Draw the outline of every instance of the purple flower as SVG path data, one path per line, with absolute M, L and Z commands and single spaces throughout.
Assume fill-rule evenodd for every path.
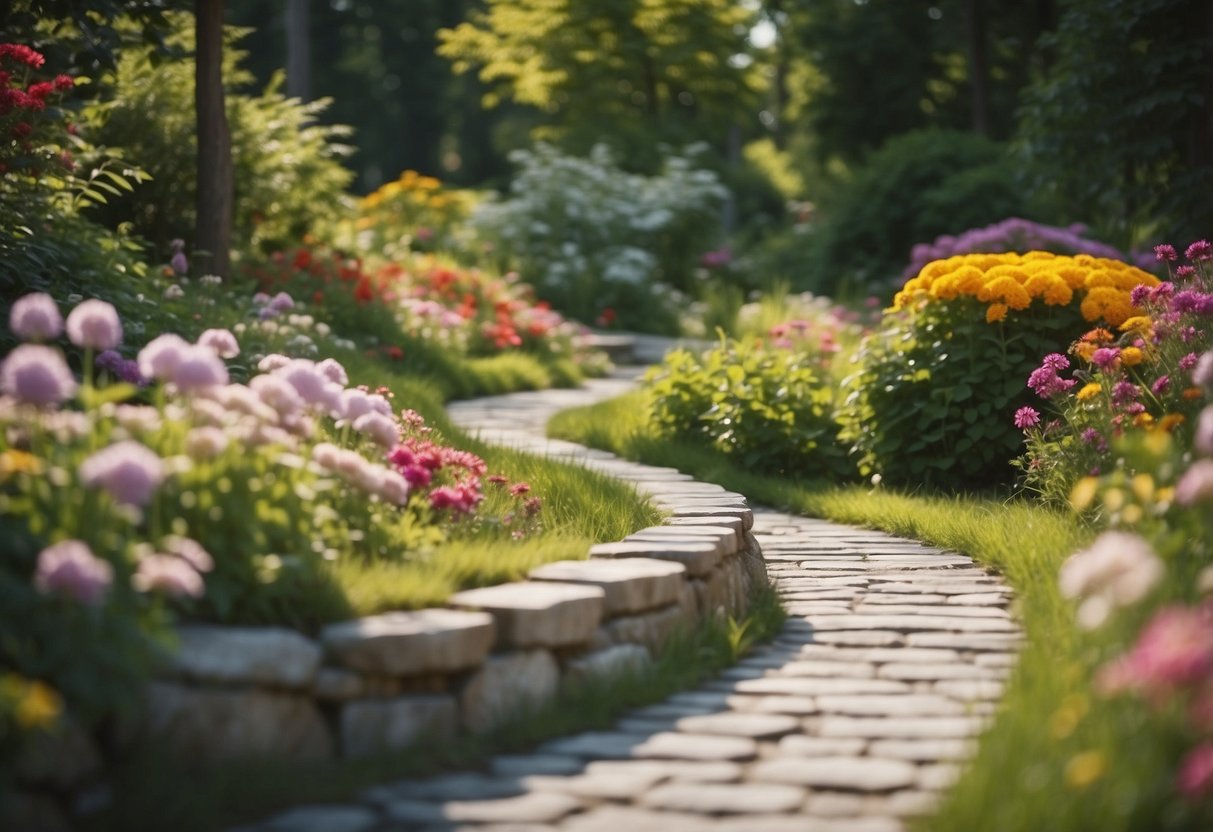
M 382 447 L 391 448 L 399 442 L 400 438 L 399 426 L 393 418 L 373 411 L 360 416 L 353 421 L 353 428 L 359 432 L 365 434 Z
M 1057 375 L 1057 371 L 1068 368 L 1070 362 L 1064 357 L 1056 352 L 1045 357 L 1041 366 L 1032 372 L 1028 380 L 1028 386 L 1041 397 L 1046 399 L 1067 391 L 1075 385 L 1077 381 L 1070 379 L 1064 379 Z
M 1174 247 L 1168 244 L 1161 244 L 1154 247 L 1156 259 L 1160 262 L 1174 261 L 1178 259 L 1178 255 Z
M 187 274 L 189 267 L 187 257 L 182 251 L 178 251 L 172 255 L 170 262 L 170 267 L 177 276 L 183 276 Z
M 1208 388 L 1213 390 L 1213 349 L 1201 355 L 1196 363 L 1192 372 L 1192 380 L 1194 384 Z
M 128 440 L 113 444 L 93 454 L 81 463 L 79 471 L 82 482 L 89 487 L 102 487 L 119 503 L 140 506 L 146 505 L 165 478 L 166 472 L 163 460 L 147 447 L 135 441 Z
M 328 380 L 343 387 L 349 383 L 347 373 L 344 367 L 333 358 L 327 358 L 317 363 L 316 367 Z
M 1185 278 L 1193 276 L 1196 272 L 1195 268 L 1189 265 L 1184 265 L 1176 268 L 1175 275 L 1178 278 Z
M 1206 240 L 1200 240 L 1194 242 L 1189 245 L 1185 252 L 1186 258 L 1191 261 L 1200 261 L 1213 259 L 1213 244 Z
M 1197 450 L 1206 455 L 1213 455 L 1213 404 L 1204 408 L 1198 417 L 1194 440 L 1194 445 Z
M 383 469 L 381 475 L 378 491 L 379 496 L 386 502 L 399 506 L 403 506 L 407 504 L 410 488 L 409 482 L 400 473 L 387 469 Z
M 270 373 L 290 363 L 291 358 L 285 355 L 275 353 L 264 356 L 258 363 L 258 369 L 263 373 Z
M 1181 505 L 1189 506 L 1204 502 L 1213 503 L 1213 460 L 1207 459 L 1200 459 L 1193 463 L 1181 477 L 1176 485 L 1174 499 Z
M 123 332 L 121 322 L 116 310 L 111 304 L 95 299 L 88 299 L 76 306 L 68 315 L 66 321 L 67 334 L 72 343 L 79 347 L 101 350 L 113 349 L 121 343 Z
M 307 404 L 331 411 L 338 408 L 341 388 L 327 379 L 317 368 L 314 362 L 306 359 L 296 359 L 274 371 L 274 375 L 285 380 L 293 386 L 298 394 Z
M 1052 353 L 1045 356 L 1042 362 L 1042 367 L 1052 370 L 1055 372 L 1070 368 L 1070 362 L 1065 356 L 1058 353 Z
M 1024 430 L 1039 424 L 1040 420 L 1040 413 L 1031 407 L 1025 406 L 1018 409 L 1014 416 L 1014 423 L 1017 428 Z
M 140 559 L 132 581 L 135 588 L 141 592 L 161 591 L 172 597 L 201 597 L 205 589 L 203 579 L 197 570 L 182 558 L 171 555 L 159 554 L 150 554 Z
M 260 400 L 271 407 L 282 417 L 293 417 L 300 413 L 304 407 L 304 402 L 295 389 L 288 381 L 273 374 L 264 374 L 253 377 L 249 383 L 249 388 L 256 392 Z
M 185 351 L 190 348 L 190 344 L 178 335 L 169 333 L 158 336 L 141 349 L 137 357 L 139 371 L 145 377 L 166 381 L 171 379 Z
M 12 396 L 20 401 L 39 406 L 54 406 L 73 396 L 77 388 L 77 383 L 62 355 L 56 350 L 42 345 L 24 344 L 14 349 L 0 365 L 0 391 Z
M 26 340 L 41 341 L 57 338 L 63 330 L 63 319 L 55 302 L 50 295 L 43 293 L 32 293 L 22 297 L 15 302 L 10 311 L 9 325 L 12 332 L 19 337 Z
M 1178 365 L 1180 370 L 1190 370 L 1198 364 L 1199 356 L 1195 353 L 1188 353 L 1180 359 Z
M 190 345 L 181 351 L 171 376 L 172 383 L 182 392 L 192 392 L 228 383 L 229 379 L 227 368 L 219 357 L 210 347 L 199 345 Z
M 1144 284 L 1135 285 L 1130 292 L 1130 300 L 1133 306 L 1140 307 L 1144 306 L 1145 302 L 1151 298 L 1151 287 Z
M 279 313 L 294 308 L 295 304 L 292 297 L 287 292 L 280 292 L 268 301 L 267 307 L 277 313 Z
M 1120 356 L 1120 349 L 1113 347 L 1104 347 L 1096 350 L 1092 355 L 1091 362 L 1103 370 L 1108 370 L 1114 367 L 1119 360 Z
M 1160 395 L 1166 391 L 1170 385 L 1170 376 L 1164 374 L 1156 379 L 1152 384 L 1151 387 L 1152 392 L 1156 395 Z
M 137 361 L 124 359 L 116 350 L 105 350 L 98 355 L 96 361 L 96 367 L 107 371 L 116 378 L 122 381 L 134 384 L 141 384 L 145 382 L 140 372 Z
M 199 336 L 197 344 L 211 349 L 221 358 L 227 359 L 232 358 L 240 354 L 240 348 L 234 335 L 228 329 L 208 329 Z
M 52 593 L 66 596 L 88 606 L 100 606 L 113 580 L 113 570 L 111 564 L 95 556 L 87 544 L 79 540 L 66 540 L 42 550 L 39 554 L 33 582 L 35 587 L 44 594 Z
M 373 409 L 370 402 L 370 397 L 365 391 L 353 388 L 342 391 L 339 408 L 342 418 L 347 421 L 352 422 L 367 413 L 372 412 Z

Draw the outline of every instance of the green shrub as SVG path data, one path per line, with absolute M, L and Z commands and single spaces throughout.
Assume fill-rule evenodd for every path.
M 1015 183 L 1015 172 L 998 144 L 972 133 L 928 130 L 909 133 L 888 141 L 855 175 L 833 202 L 822 207 L 826 218 L 813 237 L 817 283 L 806 288 L 832 295 L 839 284 L 852 280 L 866 286 L 880 285 L 899 274 L 916 242 L 990 223 L 1008 216 L 1030 216 L 1032 212 L 1021 190 Z
M 660 435 L 696 442 L 731 455 L 741 465 L 757 470 L 817 477 L 846 476 L 854 472 L 836 441 L 837 428 L 832 419 L 833 391 L 818 357 L 807 351 L 763 347 L 758 340 L 735 341 L 723 339 L 720 345 L 699 357 L 685 350 L 674 351 L 646 377 L 646 388 L 652 401 L 652 419 Z
M 281 76 L 258 94 L 239 93 L 234 89 L 252 80 L 239 66 L 245 54 L 234 47 L 245 32 L 229 28 L 224 68 L 228 125 L 231 134 L 235 190 L 233 238 L 237 248 L 251 247 L 264 251 L 293 244 L 320 222 L 335 218 L 345 202 L 344 190 L 353 177 L 338 161 L 351 151 L 336 141 L 348 133 L 348 128 L 316 124 L 315 119 L 328 105 L 327 99 L 304 104 L 281 94 Z M 130 158 L 146 167 L 154 179 L 127 197 L 112 201 L 98 213 L 111 226 L 128 220 L 162 252 L 172 238 L 190 239 L 195 223 L 196 120 L 194 110 L 194 65 L 192 59 L 163 59 L 149 49 L 124 51 L 109 82 L 113 89 L 113 100 L 88 109 L 99 141 L 123 149 Z M 171 42 L 187 46 L 193 39 L 191 18 L 178 16 Z

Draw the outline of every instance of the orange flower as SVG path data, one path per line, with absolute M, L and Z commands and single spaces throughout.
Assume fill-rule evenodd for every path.
M 988 307 L 986 315 L 986 322 L 991 323 L 1002 322 L 1006 317 L 1008 310 L 1007 305 L 1002 303 L 995 303 Z

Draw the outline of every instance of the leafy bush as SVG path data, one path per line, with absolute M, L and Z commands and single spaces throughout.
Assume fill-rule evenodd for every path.
M 520 166 L 508 199 L 481 204 L 473 214 L 473 224 L 495 244 L 502 257 L 536 286 L 538 294 L 563 312 L 581 321 L 592 321 L 610 307 L 622 325 L 643 329 L 670 330 L 676 321 L 669 291 L 689 292 L 699 256 L 711 246 L 719 225 L 718 208 L 726 193 L 713 172 L 693 167 L 692 154 L 666 157 L 661 173 L 650 177 L 625 172 L 616 164 L 605 146 L 596 146 L 588 159 L 566 156 L 551 146 L 539 145 L 534 151 L 516 151 L 511 158 Z
M 1129 291 L 1138 284 L 1158 284 L 1157 278 L 1121 262 L 1081 255 L 1072 258 L 1040 252 L 1025 254 L 963 255 L 928 264 L 917 277 L 907 282 L 876 332 L 864 339 L 854 357 L 855 371 L 845 382 L 846 397 L 839 415 L 843 440 L 851 444 L 863 475 L 878 474 L 889 483 L 977 489 L 1011 481 L 1011 461 L 1020 448 L 1021 436 L 1012 423 L 1014 411 L 1030 402 L 1025 380 L 1043 354 L 1061 351 L 1091 323 L 1121 324 L 1132 314 Z
M 1119 335 L 1096 328 L 1071 345 L 1069 352 L 1076 366 L 1070 374 L 1070 358 L 1050 354 L 1028 379 L 1028 386 L 1048 403 L 1045 410 L 1056 417 L 1040 424 L 1034 410 L 1023 420 L 1028 450 L 1016 463 L 1024 472 L 1025 485 L 1053 503 L 1065 504 L 1079 478 L 1105 473 L 1120 464 L 1112 447 L 1123 437 L 1172 433 L 1181 447 L 1191 444 L 1197 414 L 1207 397 L 1193 378 L 1198 374 L 1198 356 L 1213 347 L 1213 327 L 1209 327 L 1209 315 L 1213 310 L 1213 248 L 1199 242 L 1188 248 L 1191 262 L 1173 269 L 1173 280 L 1134 291 L 1132 300 L 1137 314 L 1120 324 Z M 1168 266 L 1178 256 L 1169 245 L 1159 249 Z M 1137 473 L 1125 468 L 1126 477 Z
M 816 256 L 816 283 L 807 287 L 818 293 L 833 294 L 839 285 L 853 280 L 863 286 L 878 287 L 900 272 L 914 243 L 992 222 L 1004 217 L 1024 215 L 1029 209 L 1021 189 L 1015 185 L 1014 170 L 998 144 L 971 133 L 927 130 L 908 133 L 887 142 L 844 186 L 834 202 L 823 206 L 825 220 L 815 233 L 812 243 Z
M 335 219 L 347 200 L 343 192 L 353 177 L 339 162 L 350 150 L 337 142 L 349 129 L 315 123 L 329 102 L 322 100 L 303 104 L 280 93 L 282 78 L 278 77 L 257 96 L 228 90 L 226 100 L 229 129 L 231 134 L 235 190 L 233 237 L 238 248 L 249 247 L 262 250 L 291 245 L 320 222 Z M 196 126 L 194 108 L 194 67 L 192 59 L 165 59 L 149 49 L 123 51 L 112 77 L 113 100 L 92 106 L 87 112 L 100 142 L 122 148 L 128 156 L 146 166 L 155 178 L 129 197 L 111 201 L 99 214 L 110 226 L 129 221 L 162 252 L 173 238 L 189 239 L 195 226 Z M 251 77 L 238 68 L 244 54 L 234 47 L 244 32 L 229 28 L 224 73 L 228 87 L 249 83 Z M 192 17 L 175 15 L 177 30 L 169 40 L 181 46 L 193 43 Z
M 651 400 L 652 422 L 661 435 L 697 442 L 730 455 L 740 464 L 752 469 L 809 477 L 836 478 L 854 473 L 836 439 L 837 428 L 833 421 L 833 389 L 821 367 L 821 355 L 809 350 L 764 347 L 758 340 L 735 341 L 722 338 L 721 344 L 699 358 L 685 350 L 675 350 L 647 375 L 645 386 Z

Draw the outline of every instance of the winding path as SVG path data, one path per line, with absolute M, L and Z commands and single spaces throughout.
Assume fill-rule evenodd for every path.
M 713 681 L 622 716 L 610 732 L 588 732 L 548 742 L 530 754 L 493 758 L 486 771 L 402 781 L 373 788 L 350 806 L 300 807 L 250 828 L 261 832 L 386 832 L 393 830 L 504 832 L 700 832 L 884 832 L 902 829 L 904 818 L 926 812 L 954 777 L 994 706 L 1022 635 L 1008 612 L 1009 590 L 966 556 L 886 534 L 755 507 L 754 532 L 790 617 L 781 633 Z M 660 470 L 543 436 L 545 422 L 555 411 L 615 396 L 630 387 L 636 374 L 624 372 L 581 388 L 509 395 L 454 404 L 449 409 L 456 423 L 492 442 L 571 459 L 633 483 L 660 502 L 672 483 Z

